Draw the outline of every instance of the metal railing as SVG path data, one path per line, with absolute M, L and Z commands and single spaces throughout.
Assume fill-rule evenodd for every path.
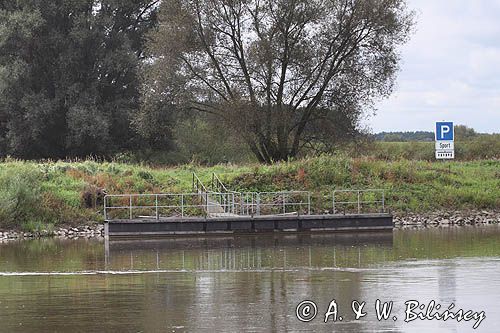
M 235 203 L 239 194 L 238 192 L 233 191 L 229 190 L 215 173 L 212 173 L 212 177 L 210 185 L 210 189 L 209 193 L 213 193 L 212 196 L 216 201 L 222 205 L 222 207 L 229 208 L 224 210 L 224 214 L 237 214 L 236 210 L 237 208 Z M 219 195 L 214 193 L 226 193 L 232 195 Z M 226 201 L 230 199 L 232 201 Z
M 232 192 L 234 191 L 229 191 L 224 184 L 220 179 L 215 173 L 212 173 L 211 188 L 212 191 L 219 192 Z
M 238 193 L 240 211 L 240 215 L 258 215 L 283 215 L 288 214 L 307 215 L 311 215 L 311 193 L 306 191 L 283 191 L 279 192 L 246 192 Z
M 363 190 L 349 189 L 343 189 L 341 190 L 334 190 L 332 196 L 333 214 L 341 213 L 345 214 L 354 212 L 360 214 L 366 211 L 367 206 L 379 212 L 385 213 L 385 191 L 381 189 L 367 189 Z
M 208 192 L 207 189 L 203 183 L 196 174 L 196 173 L 193 172 L 192 177 L 192 188 L 194 192 L 204 192 L 204 193 Z
M 247 192 L 237 192 L 228 190 L 217 175 L 213 172 L 209 190 L 203 183 L 197 175 L 193 172 L 193 193 L 130 194 L 106 195 L 104 199 L 104 219 L 109 221 L 111 211 L 120 218 L 133 219 L 137 217 L 151 217 L 155 218 L 179 216 L 183 218 L 187 216 L 194 216 L 215 217 L 236 215 L 249 216 L 284 215 L 292 214 L 301 215 L 312 215 L 311 191 Z M 386 207 L 384 190 L 378 189 L 368 189 L 364 190 L 352 189 L 342 189 L 332 191 L 331 201 L 333 214 L 358 214 L 370 212 L 380 212 L 385 213 Z M 315 203 L 323 209 L 330 205 L 322 199 Z
M 194 192 L 198 193 L 201 201 L 204 202 L 206 215 L 215 214 L 234 214 L 234 195 L 230 196 L 232 200 L 229 201 L 225 193 L 228 193 L 227 189 L 217 176 L 213 172 L 212 176 L 212 180 L 210 184 L 210 190 L 205 186 L 196 173 L 193 172 L 192 188 Z
M 104 198 L 104 215 L 105 221 L 116 217 L 122 219 L 131 219 L 145 217 L 160 219 L 160 217 L 166 217 L 179 216 L 183 218 L 189 216 L 203 216 L 207 217 L 217 214 L 231 212 L 234 208 L 234 193 L 206 193 L 173 193 L 151 194 L 129 194 L 107 195 Z M 221 204 L 210 197 L 214 195 L 221 196 L 228 196 L 224 200 L 227 204 Z M 116 213 L 115 216 L 111 216 L 112 211 Z
M 251 216 L 293 214 L 311 215 L 311 193 L 304 191 L 284 191 L 282 192 L 248 192 L 244 193 L 234 192 L 223 193 L 219 192 L 175 193 L 151 194 L 128 194 L 108 195 L 104 196 L 104 216 L 105 220 L 117 218 L 124 219 L 129 219 L 149 217 L 154 218 L 178 216 L 183 218 L 189 216 L 198 216 L 212 217 L 232 215 L 242 215 Z

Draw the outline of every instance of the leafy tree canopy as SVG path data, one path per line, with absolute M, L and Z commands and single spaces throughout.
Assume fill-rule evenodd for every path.
M 158 28 L 150 34 L 149 57 L 144 94 L 145 105 L 175 105 L 177 109 L 192 109 L 218 116 L 218 126 L 223 126 L 243 139 L 260 161 L 269 162 L 296 156 L 305 145 L 320 142 L 326 146 L 339 139 L 355 132 L 363 115 L 372 108 L 374 99 L 389 96 L 398 67 L 398 46 L 407 41 L 413 22 L 413 13 L 407 10 L 404 0 L 203 0 L 164 0 L 161 5 Z
M 130 148 L 136 144 L 134 132 L 129 123 L 139 106 L 139 84 L 138 77 L 140 62 L 144 57 L 144 36 L 156 23 L 156 16 L 159 0 L 58 0 L 54 1 L 36 0 L 0 1 L 0 155 L 7 154 L 27 158 L 82 156 L 93 154 L 105 155 L 115 151 Z

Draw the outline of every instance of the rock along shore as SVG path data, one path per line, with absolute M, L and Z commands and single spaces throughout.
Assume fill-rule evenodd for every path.
M 104 224 L 97 224 L 95 225 L 86 225 L 75 227 L 61 227 L 53 231 L 43 230 L 36 232 L 8 231 L 0 231 L 0 242 L 4 241 L 20 239 L 29 239 L 49 237 L 55 237 L 72 239 L 85 238 L 97 238 L 104 237 Z
M 427 213 L 394 213 L 394 223 L 396 227 L 413 226 L 425 226 L 432 225 L 437 226 L 444 225 L 442 226 L 455 225 L 461 226 L 468 225 L 493 224 L 500 224 L 500 211 L 482 210 L 469 210 L 467 211 L 438 211 Z

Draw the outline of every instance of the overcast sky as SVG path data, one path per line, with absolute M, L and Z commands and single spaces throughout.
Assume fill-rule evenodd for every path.
M 395 90 L 391 97 L 377 104 L 377 114 L 367 121 L 373 132 L 390 131 L 434 130 L 434 121 L 447 120 L 472 127 L 481 132 L 493 132 L 500 133 L 500 0 L 408 0 L 408 5 L 417 12 L 417 25 L 410 41 L 402 49 L 402 63 Z

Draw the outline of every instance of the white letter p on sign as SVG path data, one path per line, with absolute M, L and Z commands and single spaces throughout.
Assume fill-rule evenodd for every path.
M 441 128 L 441 139 L 444 139 L 446 133 L 449 133 L 451 129 L 448 125 L 442 125 Z

